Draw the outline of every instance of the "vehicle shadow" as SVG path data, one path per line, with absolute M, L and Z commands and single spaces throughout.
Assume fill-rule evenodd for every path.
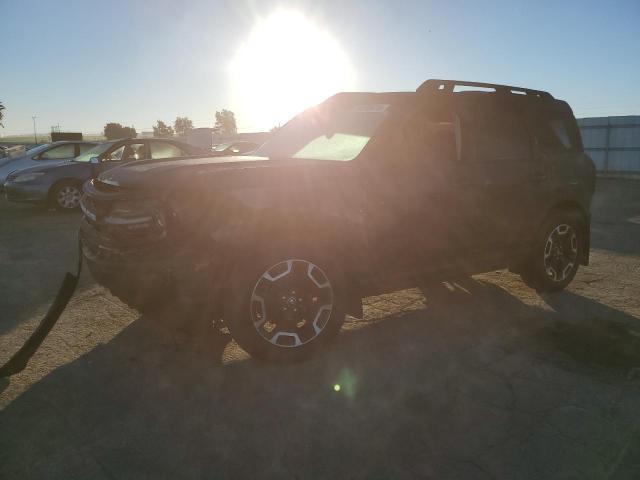
M 567 354 L 580 363 L 608 368 L 631 369 L 640 367 L 640 319 L 570 292 L 565 292 L 560 295 L 544 295 L 544 301 L 555 310 L 554 322 L 539 332 L 539 337 L 542 341 L 547 342 L 555 348 Z
M 638 319 L 574 294 L 564 293 L 546 299 L 552 310 L 528 306 L 495 284 L 470 279 L 425 287 L 426 306 L 405 312 L 385 296 L 367 301 L 365 312 L 384 312 L 347 325 L 333 346 L 309 362 L 291 365 L 266 365 L 232 355 L 236 348 L 228 336 L 193 312 L 175 309 L 141 317 L 107 343 L 48 375 L 0 412 L 0 477 L 58 477 L 285 478 L 400 478 L 418 476 L 441 478 L 489 478 L 472 459 L 487 447 L 521 434 L 523 438 L 532 436 L 540 420 L 514 411 L 514 391 L 507 374 L 500 373 L 499 364 L 514 361 L 525 366 L 536 361 L 595 362 L 601 366 L 626 366 L 640 359 L 638 352 L 628 351 L 622 363 L 597 355 L 587 359 L 566 348 L 570 338 L 580 334 L 579 322 L 586 316 L 621 325 Z M 600 348 L 610 342 L 613 347 L 627 337 L 616 330 L 618 337 L 583 337 Z M 502 452 L 505 466 L 517 460 L 519 454 L 517 449 Z M 549 385 L 541 383 L 530 393 L 549 395 Z

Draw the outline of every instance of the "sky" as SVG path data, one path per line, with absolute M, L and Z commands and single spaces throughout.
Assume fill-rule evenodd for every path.
M 214 0 L 149 1 L 95 0 L 67 1 L 0 0 L 0 101 L 6 106 L 3 136 L 33 132 L 34 114 L 39 134 L 49 132 L 52 125 L 60 125 L 62 131 L 100 132 L 108 121 L 134 126 L 138 131 L 148 131 L 159 119 L 171 124 L 176 116 L 188 116 L 197 128 L 213 126 L 215 111 L 225 108 L 235 111 L 240 132 L 263 130 L 287 121 L 290 116 L 339 90 L 372 91 L 414 90 L 427 78 L 448 78 L 508 84 L 546 90 L 570 103 L 577 117 L 640 114 L 640 1 L 452 1 L 310 0 L 304 1 Z

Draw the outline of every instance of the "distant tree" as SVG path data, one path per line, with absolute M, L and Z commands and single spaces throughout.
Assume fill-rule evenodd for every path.
M 176 134 L 181 136 L 185 135 L 187 131 L 193 129 L 193 122 L 187 117 L 176 117 L 174 124 L 174 130 Z
M 104 128 L 104 136 L 109 140 L 121 138 L 136 137 L 137 135 L 135 128 L 131 127 L 124 127 L 118 123 L 107 123 Z
M 214 132 L 218 134 L 225 135 L 234 135 L 237 133 L 237 129 L 235 116 L 233 112 L 229 110 L 224 109 L 221 111 L 216 111 L 215 115 L 215 119 Z
M 272 127 L 270 130 L 271 133 L 276 133 L 283 127 L 280 125 L 279 125 Z
M 169 137 L 173 136 L 174 132 L 173 128 L 169 125 L 166 125 L 162 120 L 158 120 L 155 126 L 153 126 L 153 133 L 155 137 Z
M 3 123 L 2 123 L 4 116 L 4 112 L 5 108 L 2 102 L 0 102 L 0 126 L 3 127 L 4 127 Z

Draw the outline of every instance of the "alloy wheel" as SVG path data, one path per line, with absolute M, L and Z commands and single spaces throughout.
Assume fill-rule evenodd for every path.
M 578 252 L 578 245 L 576 232 L 569 224 L 559 224 L 549 235 L 546 242 L 544 252 L 544 262 L 545 272 L 552 281 L 557 282 L 563 282 L 571 273 L 576 263 Z
M 67 185 L 58 190 L 56 198 L 57 201 L 60 206 L 65 209 L 74 209 L 78 207 L 80 203 L 81 193 L 77 187 L 69 185 Z
M 256 330 L 261 337 L 275 346 L 289 348 L 304 345 L 319 336 L 328 324 L 334 309 L 334 294 L 332 285 L 322 269 L 310 261 L 299 259 L 288 259 L 272 266 L 265 271 L 256 282 L 251 295 L 250 304 L 251 320 Z

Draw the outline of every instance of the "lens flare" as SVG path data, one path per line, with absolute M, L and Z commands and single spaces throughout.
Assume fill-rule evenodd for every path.
M 355 399 L 357 391 L 358 379 L 354 372 L 348 368 L 342 368 L 338 375 L 337 381 L 334 385 L 334 391 L 338 392 L 342 392 L 345 397 L 351 400 Z
M 294 115 L 311 106 L 317 104 L 336 92 L 354 89 L 355 75 L 349 58 L 331 34 L 300 13 L 282 10 L 258 21 L 245 42 L 241 44 L 229 67 L 233 103 L 232 108 L 236 112 L 240 127 L 253 130 L 267 129 L 287 121 Z

